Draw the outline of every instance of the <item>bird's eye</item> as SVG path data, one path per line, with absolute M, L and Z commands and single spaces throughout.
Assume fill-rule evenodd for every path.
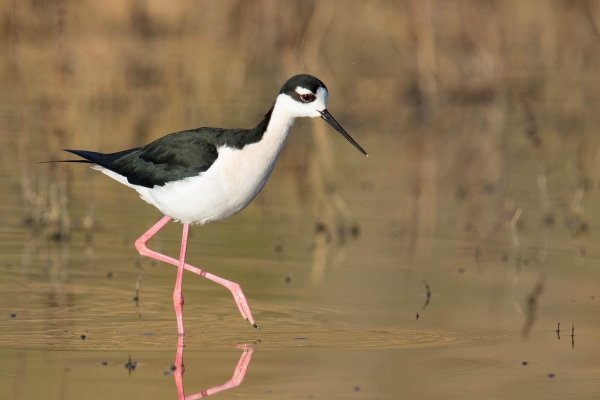
M 315 100 L 315 96 L 312 94 L 306 93 L 308 94 L 301 94 L 300 97 L 302 101 L 306 103 L 311 102 Z

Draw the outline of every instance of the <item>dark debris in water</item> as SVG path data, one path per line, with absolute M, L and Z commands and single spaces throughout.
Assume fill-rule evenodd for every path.
M 544 291 L 544 283 L 545 279 L 543 275 L 539 278 L 538 282 L 527 299 L 527 317 L 524 326 L 522 330 L 522 336 L 527 337 L 532 327 L 535 322 L 537 315 L 537 308 L 540 297 Z
M 357 392 L 361 390 L 360 386 L 355 386 L 354 388 L 354 392 L 355 391 Z
M 102 362 L 103 367 L 104 366 L 108 365 L 108 362 L 104 361 L 105 362 Z
M 429 286 L 427 282 L 426 282 L 424 278 L 422 281 L 425 286 L 426 290 L 426 299 L 425 303 L 422 308 L 423 310 L 429 305 L 431 297 L 432 294 Z
M 138 365 L 138 362 L 127 362 L 129 363 L 125 364 L 125 368 L 129 370 L 135 370 Z
M 132 363 L 131 356 L 129 356 L 129 360 L 128 361 L 124 366 L 129 372 L 130 373 L 132 372 L 130 371 L 135 371 L 138 365 L 138 363 L 137 361 L 133 361 Z
M 528 362 L 527 361 L 523 361 L 522 364 L 523 366 L 527 366 L 528 364 Z
M 309 340 L 309 338 L 307 337 L 298 337 L 294 338 L 294 340 Z
M 80 336 L 81 340 L 85 340 L 86 339 L 86 335 L 82 335 Z
M 171 366 L 168 371 L 164 371 L 163 375 L 172 375 L 177 369 L 178 368 L 174 365 L 171 365 Z
M 550 373 L 546 376 L 548 376 L 548 378 L 554 378 L 555 376 L 555 374 L 554 373 Z
M 113 273 L 112 272 L 108 272 L 107 274 L 107 278 L 110 279 L 113 277 Z
M 10 315 L 11 318 L 16 318 L 17 316 L 17 314 L 13 314 L 15 313 L 11 314 Z

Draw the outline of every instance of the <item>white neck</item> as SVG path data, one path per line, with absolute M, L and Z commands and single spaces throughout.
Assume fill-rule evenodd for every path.
M 288 103 L 290 99 L 289 96 L 279 95 L 275 102 L 267 128 L 264 135 L 263 140 L 280 142 L 282 147 L 283 146 L 291 128 L 295 124 L 296 116 L 291 111 Z
M 231 211 L 231 215 L 247 206 L 263 187 L 271 173 L 282 150 L 290 130 L 295 121 L 295 116 L 289 114 L 289 110 L 280 101 L 279 96 L 273 109 L 266 129 L 260 141 L 246 145 L 240 150 L 227 147 L 219 148 L 219 156 L 214 165 L 219 164 L 218 168 L 210 167 L 218 174 L 222 192 L 226 193 L 220 198 L 227 198 L 228 210 Z

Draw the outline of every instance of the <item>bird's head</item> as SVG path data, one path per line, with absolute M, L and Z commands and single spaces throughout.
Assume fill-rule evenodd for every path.
M 303 74 L 292 77 L 283 85 L 276 101 L 276 105 L 291 118 L 308 117 L 314 118 L 319 117 L 325 120 L 341 134 L 363 154 L 368 155 L 350 136 L 331 115 L 327 109 L 328 90 L 324 84 L 318 79 L 310 75 Z

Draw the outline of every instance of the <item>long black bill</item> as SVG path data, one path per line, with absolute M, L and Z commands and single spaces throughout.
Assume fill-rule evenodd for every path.
M 320 112 L 322 120 L 323 119 L 326 121 L 341 134 L 355 147 L 362 153 L 368 157 L 368 155 L 364 149 L 348 134 L 326 109 Z

